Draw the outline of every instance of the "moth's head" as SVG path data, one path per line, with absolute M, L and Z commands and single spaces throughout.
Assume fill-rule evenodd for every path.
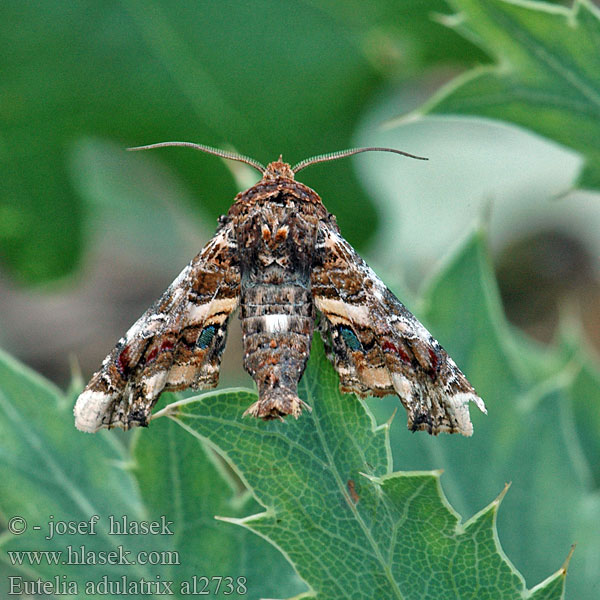
M 294 180 L 294 176 L 301 170 L 314 164 L 335 160 L 364 152 L 377 151 L 389 152 L 421 160 L 429 160 L 426 158 L 414 155 L 397 149 L 381 147 L 370 147 L 354 148 L 337 152 L 319 155 L 303 160 L 292 167 L 287 163 L 283 162 L 281 154 L 278 160 L 268 164 L 266 168 L 258 161 L 246 156 L 207 146 L 190 142 L 171 141 L 130 148 L 127 149 L 133 151 L 165 147 L 170 146 L 189 147 L 227 159 L 245 163 L 260 172 L 265 180 L 287 179 Z
M 263 180 L 273 180 L 282 178 L 285 179 L 294 180 L 294 172 L 289 164 L 282 161 L 282 157 L 280 154 L 279 160 L 269 163 L 264 171 L 263 176 Z

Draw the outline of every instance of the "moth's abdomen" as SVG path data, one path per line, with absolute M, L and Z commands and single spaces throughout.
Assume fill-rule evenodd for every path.
M 315 310 L 310 285 L 310 274 L 319 218 L 317 205 L 300 198 L 289 190 L 287 181 L 285 191 L 276 187 L 270 190 L 265 189 L 263 203 L 251 206 L 247 213 L 237 216 L 236 230 L 238 235 L 239 261 L 241 276 L 241 312 L 244 352 L 244 367 L 257 384 L 260 399 L 245 412 L 266 419 L 282 417 L 289 414 L 298 417 L 304 404 L 297 395 L 297 386 L 308 360 L 314 327 Z
M 242 295 L 241 314 L 244 349 L 244 367 L 257 383 L 260 400 L 246 412 L 264 418 L 276 418 L 289 414 L 299 416 L 303 403 L 297 396 L 297 385 L 305 369 L 309 355 L 314 325 L 314 309 L 310 289 L 300 284 L 284 284 L 276 285 L 252 282 L 243 289 Z

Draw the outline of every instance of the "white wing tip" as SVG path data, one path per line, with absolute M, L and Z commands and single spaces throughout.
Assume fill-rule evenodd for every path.
M 84 432 L 93 433 L 104 427 L 103 420 L 113 399 L 113 396 L 100 391 L 85 390 L 78 398 L 73 411 L 75 418 L 75 424 L 76 428 Z
M 482 399 L 474 393 L 463 393 L 456 394 L 455 398 L 460 402 L 467 406 L 469 402 L 473 402 L 479 409 L 479 410 L 485 414 L 487 414 L 487 410 L 485 405 Z
M 451 397 L 452 404 L 455 408 L 455 416 L 457 419 L 460 433 L 466 436 L 471 436 L 473 433 L 473 426 L 470 417 L 468 406 L 470 402 L 474 402 L 481 411 L 487 414 L 487 411 L 482 399 L 473 393 L 467 392 L 461 392 Z

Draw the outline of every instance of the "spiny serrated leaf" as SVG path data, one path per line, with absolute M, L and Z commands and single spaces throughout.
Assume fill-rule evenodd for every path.
M 0 472 L 3 480 L 0 495 L 0 513 L 3 526 L 15 515 L 23 516 L 28 524 L 28 532 L 17 536 L 4 530 L 0 536 L 1 585 L 2 597 L 8 597 L 10 576 L 51 581 L 56 576 L 78 583 L 79 597 L 84 597 L 86 582 L 99 582 L 105 574 L 112 582 L 126 576 L 128 580 L 173 581 L 174 597 L 179 597 L 179 583 L 194 577 L 229 576 L 233 578 L 245 577 L 247 593 L 229 593 L 228 598 L 255 598 L 276 593 L 293 594 L 301 589 L 301 584 L 283 558 L 262 539 L 213 520 L 216 513 L 237 516 L 252 510 L 252 503 L 242 502 L 232 488 L 231 479 L 210 458 L 195 438 L 181 434 L 180 428 L 164 419 L 153 425 L 153 435 L 139 435 L 133 456 L 118 442 L 114 432 L 86 436 L 73 427 L 72 400 L 1 352 L 0 357 Z M 138 552 L 175 552 L 158 558 L 162 564 L 135 565 L 87 564 L 51 564 L 43 558 L 41 564 L 14 566 L 7 551 L 63 551 L 60 561 L 67 560 L 68 545 L 76 552 L 83 546 L 97 558 L 121 546 L 132 553 L 127 558 L 134 560 Z M 174 535 L 110 535 L 108 528 L 110 514 L 120 521 L 124 514 L 130 522 L 165 518 Z M 84 533 L 49 536 L 48 522 L 66 521 L 75 523 L 89 521 L 94 514 L 100 516 L 94 535 Z M 224 582 L 219 597 L 228 591 Z M 109 593 L 103 597 L 121 597 Z M 38 524 L 42 530 L 32 530 Z
M 496 501 L 462 525 L 439 488 L 439 473 L 392 473 L 386 424 L 378 428 L 362 402 L 339 393 L 337 376 L 325 358 L 320 341 L 315 339 L 307 372 L 300 383 L 300 395 L 312 405 L 312 413 L 303 415 L 297 422 L 263 422 L 240 418 L 249 398 L 231 393 L 213 394 L 175 404 L 167 411 L 186 430 L 213 445 L 237 471 L 267 511 L 235 521 L 268 539 L 283 551 L 318 598 L 491 598 L 521 598 L 526 589 L 522 579 L 506 560 L 497 543 L 495 529 Z M 561 598 L 562 585 L 547 597 Z
M 590 478 L 581 477 L 582 472 L 591 473 L 600 460 L 597 450 L 589 441 L 596 413 L 594 398 L 600 398 L 600 388 L 597 377 L 582 376 L 572 380 L 578 368 L 572 352 L 545 352 L 515 336 L 503 316 L 483 233 L 476 230 L 446 262 L 442 271 L 431 283 L 425 295 L 423 310 L 417 312 L 466 373 L 486 402 L 489 416 L 472 414 L 476 434 L 468 440 L 448 435 L 437 439 L 409 434 L 400 419 L 394 421 L 391 435 L 393 454 L 397 464 L 403 468 L 444 468 L 444 486 L 453 505 L 463 514 L 474 512 L 495 492 L 499 481 L 512 481 L 512 488 L 503 505 L 503 515 L 519 515 L 512 518 L 500 518 L 499 533 L 506 551 L 528 582 L 539 580 L 563 562 L 566 548 L 577 541 L 577 549 L 571 562 L 568 589 L 573 598 L 595 598 L 591 591 L 600 585 L 598 530 L 591 525 L 598 516 L 598 493 Z M 572 400 L 580 419 L 586 419 L 587 434 L 580 439 L 570 414 Z M 382 406 L 391 402 L 374 400 L 369 405 L 385 419 Z M 587 436 L 584 452 L 580 446 Z
M 583 373 L 592 374 L 590 363 L 574 381 L 578 360 L 572 353 L 557 350 L 544 352 L 513 334 L 503 315 L 484 236 L 478 233 L 458 252 L 428 291 L 427 321 L 441 337 L 458 342 L 449 349 L 461 355 L 469 374 L 469 365 L 480 365 L 472 375 L 494 418 L 484 419 L 468 455 L 453 456 L 445 439 L 436 455 L 435 465 L 444 467 L 450 479 L 465 482 L 464 472 L 470 470 L 483 474 L 478 480 L 479 485 L 462 487 L 462 497 L 468 510 L 475 508 L 486 490 L 490 491 L 495 480 L 504 477 L 521 496 L 510 494 L 506 501 L 506 511 L 519 511 L 521 519 L 501 521 L 499 531 L 507 551 L 528 580 L 536 580 L 563 560 L 565 546 L 577 542 L 577 550 L 571 562 L 569 590 L 573 598 L 595 598 L 591 590 L 600 587 L 600 564 L 594 558 L 598 556 L 600 537 L 590 524 L 598 517 L 598 490 L 580 475 L 584 461 L 589 472 L 600 460 L 600 452 L 590 447 L 582 454 L 579 434 L 572 426 L 570 399 L 577 399 L 578 405 L 587 404 L 590 422 L 594 420 L 595 404 L 590 398 L 600 398 L 600 380 L 597 376 L 584 378 Z M 488 318 L 476 329 L 464 330 L 464 336 L 459 336 L 452 321 L 478 314 L 485 306 Z M 453 307 L 446 300 L 448 295 L 456 297 Z M 547 368 L 541 368 L 539 361 L 543 359 Z M 497 338 L 497 346 L 488 342 Z
M 133 470 L 139 485 L 143 503 L 150 519 L 155 520 L 166 514 L 174 521 L 174 537 L 168 541 L 169 548 L 178 551 L 182 564 L 169 567 L 165 577 L 176 582 L 175 589 L 181 589 L 182 582 L 190 582 L 194 576 L 243 577 L 248 593 L 232 593 L 223 585 L 218 595 L 213 593 L 212 597 L 243 598 L 248 596 L 272 597 L 294 594 L 304 587 L 278 552 L 263 541 L 245 532 L 241 533 L 214 519 L 216 515 L 235 517 L 258 508 L 218 457 L 192 436 L 182 435 L 181 429 L 167 419 L 161 419 L 153 424 L 153 431 L 138 436 L 133 452 L 135 466 Z
M 518 0 L 447 0 L 458 14 L 448 22 L 462 35 L 487 51 L 495 59 L 496 65 L 478 68 L 458 78 L 439 93 L 421 110 L 443 114 L 475 115 L 508 121 L 523 126 L 576 150 L 585 157 L 586 163 L 578 183 L 580 187 L 600 189 L 600 56 L 599 48 L 600 30 L 599 11 L 587 0 L 576 0 L 572 9 L 541 2 Z

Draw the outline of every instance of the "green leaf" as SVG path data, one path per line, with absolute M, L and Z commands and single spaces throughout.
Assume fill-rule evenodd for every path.
M 523 126 L 581 153 L 586 162 L 577 184 L 583 188 L 600 189 L 600 53 L 597 46 L 600 33 L 600 12 L 587 0 L 576 0 L 572 9 L 541 2 L 514 0 L 447 0 L 457 11 L 456 17 L 447 21 L 461 35 L 477 44 L 495 59 L 495 64 L 475 69 L 456 79 L 435 96 L 421 111 L 443 114 L 472 115 L 504 120 Z
M 121 147 L 166 140 L 181 139 L 233 147 L 262 161 L 275 160 L 280 153 L 292 162 L 320 153 L 348 147 L 361 111 L 380 78 L 344 25 L 317 7 L 265 0 L 175 3 L 164 0 L 84 1 L 75 3 L 32 3 L 8 0 L 0 6 L 0 20 L 8 25 L 0 32 L 3 80 L 0 110 L 3 126 L 2 160 L 0 164 L 0 255 L 15 276 L 29 282 L 48 280 L 68 273 L 77 263 L 85 240 L 82 235 L 85 214 L 68 172 L 68 156 L 79 139 L 93 137 L 113 140 Z M 348 160 L 310 171 L 305 179 L 321 192 L 353 243 L 364 243 L 375 228 L 376 216 L 369 199 L 362 194 Z M 173 149 L 156 153 L 177 173 L 214 220 L 227 209 L 237 190 L 222 161 L 183 149 Z M 361 210 L 360 223 L 347 211 L 338 211 L 342 206 Z
M 439 484 L 439 472 L 392 473 L 387 425 L 377 426 L 363 403 L 354 397 L 339 394 L 337 376 L 325 358 L 320 341 L 315 339 L 309 365 L 301 382 L 300 395 L 312 405 L 312 414 L 305 414 L 296 422 L 261 422 L 240 418 L 250 399 L 245 394 L 224 392 L 181 401 L 165 409 L 188 432 L 214 446 L 237 472 L 266 511 L 234 521 L 259 534 L 281 548 L 317 598 L 514 598 L 521 598 L 526 589 L 523 580 L 506 559 L 498 546 L 495 523 L 500 497 L 463 524 L 445 499 Z M 560 571 L 537 590 L 539 597 L 561 598 L 565 571 Z
M 497 500 L 478 513 L 505 481 L 514 481 L 499 516 L 500 539 L 514 562 L 533 583 L 560 565 L 570 543 L 578 541 L 568 587 L 575 598 L 586 598 L 598 581 L 596 524 L 600 515 L 597 489 L 580 473 L 593 472 L 595 445 L 571 433 L 586 417 L 585 404 L 578 404 L 575 421 L 570 411 L 571 399 L 598 396 L 596 374 L 582 381 L 572 378 L 573 351 L 564 353 L 566 359 L 553 358 L 554 374 L 534 355 L 536 347 L 513 337 L 502 317 L 482 234 L 477 231 L 447 263 L 431 287 L 425 302 L 431 328 L 465 370 L 488 403 L 488 417 L 473 412 L 474 437 L 409 435 L 402 417 L 392 423 L 393 448 L 397 464 L 405 468 L 445 467 L 444 487 L 462 515 L 478 514 L 462 526 L 456 526 L 457 516 L 439 494 L 436 472 L 392 475 L 386 424 L 378 429 L 360 401 L 337 394 L 337 378 L 316 343 L 301 392 L 314 406 L 313 414 L 287 424 L 254 422 L 239 416 L 255 397 L 244 391 L 211 393 L 194 403 L 185 402 L 186 412 L 179 424 L 203 437 L 227 459 L 267 512 L 261 514 L 257 504 L 244 506 L 232 473 L 166 419 L 156 419 L 149 429 L 139 433 L 132 456 L 118 445 L 114 431 L 88 437 L 73 430 L 70 411 L 73 401 L 4 356 L 0 366 L 0 451 L 3 479 L 0 508 L 4 523 L 14 514 L 23 514 L 32 523 L 44 524 L 51 514 L 71 521 L 89 519 L 92 509 L 105 520 L 108 514 L 127 514 L 139 519 L 174 514 L 177 536 L 150 540 L 76 536 L 68 541 L 102 551 L 119 543 L 134 549 L 170 550 L 181 547 L 182 564 L 176 576 L 187 577 L 185 569 L 230 567 L 237 574 L 257 572 L 256 590 L 270 580 L 277 596 L 300 590 L 264 547 L 252 550 L 253 539 L 236 545 L 233 526 L 211 521 L 215 512 L 270 538 L 292 561 L 302 578 L 316 591 L 336 589 L 340 581 L 359 581 L 351 590 L 360 598 L 362 577 L 370 585 L 419 585 L 439 576 L 444 585 L 464 585 L 452 579 L 451 558 L 471 559 L 473 548 L 494 550 L 481 562 L 468 564 L 467 575 L 482 581 L 493 572 L 499 575 L 505 597 L 517 597 L 526 586 L 493 545 Z M 62 549 L 67 540 L 42 541 L 42 533 L 16 537 L 3 533 L 3 549 Z M 565 571 L 560 570 L 533 590 L 535 598 L 560 597 Z M 64 567 L 64 573 L 80 582 L 105 573 L 94 567 Z M 404 548 L 399 564 L 380 571 L 383 539 L 387 553 Z M 127 568 L 131 578 L 160 573 L 167 580 L 176 571 L 168 565 L 142 572 Z M 389 542 L 389 523 L 410 517 L 394 542 Z M 423 490 L 409 504 L 402 498 L 417 486 Z M 49 578 L 54 570 L 43 564 L 33 572 Z M 398 402 L 391 399 L 371 401 L 375 408 Z M 411 562 L 413 556 L 424 557 L 429 568 Z M 265 578 L 264 564 L 275 565 L 273 573 Z M 214 554 L 217 541 L 224 554 Z M 573 457 L 587 466 L 581 470 Z M 346 580 L 350 564 L 353 579 Z
M 5 355 L 0 353 L 0 466 L 1 470 L 0 515 L 4 526 L 16 515 L 26 518 L 29 527 L 23 535 L 11 535 L 6 529 L 0 536 L 1 589 L 5 598 L 8 592 L 8 576 L 52 581 L 55 576 L 77 583 L 79 592 L 73 596 L 84 597 L 86 582 L 100 582 L 105 574 L 110 581 L 119 581 L 122 575 L 135 582 L 143 578 L 148 581 L 173 581 L 174 597 L 184 597 L 179 592 L 181 581 L 193 582 L 193 577 L 231 576 L 236 587 L 238 577 L 244 577 L 247 593 L 234 593 L 226 597 L 235 598 L 298 593 L 303 587 L 279 553 L 264 541 L 240 529 L 214 519 L 215 514 L 239 516 L 255 509 L 248 495 L 235 488 L 232 476 L 217 459 L 191 436 L 181 434 L 180 428 L 164 419 L 157 421 L 151 430 L 137 436 L 133 455 L 121 445 L 114 431 L 91 436 L 83 434 L 74 429 L 72 413 L 73 398 L 64 396 L 48 383 Z M 54 565 L 43 559 L 40 565 L 12 565 L 9 551 L 62 551 L 64 560 L 69 546 L 78 553 L 84 545 L 86 552 L 98 557 L 122 546 L 132 560 L 141 551 L 162 553 L 154 557 L 160 564 L 115 565 L 105 564 Z M 165 519 L 173 535 L 133 535 L 109 534 L 109 515 L 121 522 L 123 514 L 130 522 Z M 99 516 L 95 532 L 49 536 L 48 522 L 89 522 L 93 515 Z M 224 581 L 219 597 L 225 597 L 226 585 Z M 123 595 L 111 593 L 102 597 L 117 598 Z M 210 591 L 215 589 L 216 581 L 210 584 Z
M 593 522 L 600 516 L 597 488 L 581 473 L 593 471 L 600 460 L 597 445 L 590 444 L 596 411 L 590 398 L 600 398 L 600 386 L 598 377 L 582 379 L 584 372 L 573 382 L 573 375 L 579 368 L 571 353 L 545 351 L 513 334 L 503 316 L 483 233 L 475 232 L 446 262 L 442 271 L 430 284 L 418 314 L 467 375 L 486 403 L 488 415 L 472 414 L 475 434 L 469 440 L 455 436 L 441 436 L 437 439 L 409 434 L 402 419 L 396 419 L 392 426 L 391 438 L 394 460 L 403 468 L 440 468 L 444 470 L 444 487 L 453 505 L 463 514 L 473 513 L 496 491 L 499 482 L 513 482 L 503 505 L 504 514 L 514 516 L 499 520 L 499 536 L 507 553 L 528 582 L 539 580 L 563 562 L 566 548 L 576 542 L 577 548 L 571 564 L 568 589 L 573 598 L 595 598 L 591 591 L 600 585 L 600 566 L 597 562 L 600 540 Z M 581 419 L 587 419 L 587 436 L 574 429 L 570 409 L 572 399 Z M 394 400 L 369 402 L 379 417 L 385 419 Z
M 91 245 L 96 242 L 115 249 L 119 257 L 124 256 L 143 265 L 149 261 L 165 268 L 171 274 L 174 266 L 179 264 L 184 256 L 193 256 L 214 231 L 214 225 L 200 207 L 193 208 L 193 195 L 183 188 L 179 179 L 166 169 L 157 154 L 127 153 L 115 144 L 95 139 L 84 139 L 74 147 L 71 161 L 74 184 L 85 204 L 87 224 L 86 238 Z
M 422 72 L 425 66 L 438 67 L 442 65 L 465 63 L 471 65 L 477 60 L 481 60 L 486 56 L 469 42 L 457 36 L 436 19 L 436 15 L 447 12 L 447 3 L 443 0 L 405 0 L 401 3 L 394 0 L 382 0 L 366 3 L 359 0 L 321 0 L 317 2 L 312 1 L 352 32 L 352 37 L 359 41 L 362 50 L 369 61 L 379 71 L 393 78 L 402 78 Z
M 584 357 L 582 367 L 573 380 L 568 390 L 576 436 L 581 444 L 581 475 L 595 491 L 600 491 L 600 439 L 600 397 L 597 392 L 600 388 L 600 374 L 589 357 Z
M 170 546 L 180 554 L 183 564 L 171 567 L 168 578 L 176 581 L 179 590 L 181 582 L 190 581 L 194 575 L 244 576 L 250 594 L 265 596 L 291 595 L 301 590 L 303 586 L 275 548 L 270 547 L 265 541 L 214 519 L 215 515 L 234 517 L 259 509 L 222 461 L 194 437 L 182 434 L 181 429 L 166 419 L 161 419 L 152 424 L 157 426 L 151 435 L 139 435 L 133 453 L 135 464 L 133 471 L 139 484 L 143 502 L 151 519 L 159 519 L 162 514 L 172 515 L 176 528 Z

